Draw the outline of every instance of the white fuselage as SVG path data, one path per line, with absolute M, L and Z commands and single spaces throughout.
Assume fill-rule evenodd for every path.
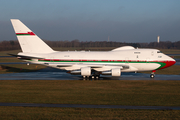
M 83 67 L 88 66 L 93 68 L 94 70 L 99 71 L 107 71 L 112 69 L 113 68 L 120 68 L 122 72 L 144 71 L 149 71 L 159 69 L 163 67 L 168 63 L 173 63 L 176 61 L 163 53 L 160 53 L 160 51 L 156 49 L 125 49 L 123 50 L 117 50 L 101 52 L 91 51 L 72 51 L 60 52 L 56 52 L 45 54 L 28 54 L 29 56 L 33 56 L 42 58 L 44 59 L 35 59 L 31 61 L 28 62 L 30 62 L 38 64 L 43 64 L 60 69 L 71 70 L 69 71 L 81 69 Z M 25 53 L 21 53 L 18 55 L 24 55 L 24 54 L 28 55 Z

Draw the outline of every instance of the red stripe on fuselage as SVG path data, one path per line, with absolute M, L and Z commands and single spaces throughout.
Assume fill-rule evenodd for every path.
M 158 69 L 159 71 L 159 69 L 163 69 L 171 66 L 175 64 L 177 62 L 175 61 L 163 61 L 161 62 L 167 64 L 163 67 Z

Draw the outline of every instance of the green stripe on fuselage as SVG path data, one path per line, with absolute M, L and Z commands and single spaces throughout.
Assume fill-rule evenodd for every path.
M 167 63 L 159 62 L 154 62 L 160 64 L 160 67 L 155 70 L 157 70 L 165 66 L 166 64 Z
M 149 62 L 145 61 L 58 61 L 50 60 L 52 61 L 41 60 L 37 60 L 40 62 L 67 62 L 71 63 L 69 62 L 74 63 L 76 62 L 81 63 L 83 62 L 88 63 L 155 63 L 160 64 L 160 67 L 155 70 L 157 70 L 165 66 L 166 64 L 167 63 L 159 62 L 155 62 L 147 61 Z

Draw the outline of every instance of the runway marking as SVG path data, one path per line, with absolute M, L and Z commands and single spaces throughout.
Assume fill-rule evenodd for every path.
M 144 109 L 149 110 L 147 109 L 156 110 L 180 110 L 180 106 L 131 106 L 115 105 L 89 105 L 73 104 L 46 104 L 30 103 L 0 103 L 0 106 L 7 106 L 22 107 L 53 107 L 68 108 L 104 108 L 119 109 Z

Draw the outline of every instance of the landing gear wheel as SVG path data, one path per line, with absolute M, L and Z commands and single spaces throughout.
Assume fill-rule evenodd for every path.
M 151 74 L 150 77 L 150 78 L 154 78 L 155 76 L 155 74 Z
M 89 76 L 83 76 L 83 80 L 90 80 L 92 78 Z
M 98 80 L 99 79 L 99 75 L 93 75 L 91 76 L 92 80 Z
M 96 79 L 98 80 L 99 79 L 99 75 L 96 75 Z
M 86 76 L 83 76 L 83 80 L 86 80 Z

